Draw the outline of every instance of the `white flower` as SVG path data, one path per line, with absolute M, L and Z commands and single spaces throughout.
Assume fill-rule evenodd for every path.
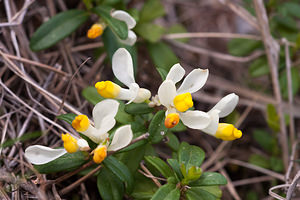
M 137 37 L 135 33 L 130 29 L 133 29 L 135 27 L 136 23 L 135 19 L 130 15 L 126 12 L 121 10 L 115 10 L 117 11 L 113 11 L 111 14 L 112 17 L 125 22 L 127 24 L 128 30 L 128 35 L 127 39 L 123 40 L 119 39 L 120 41 L 121 42 L 127 45 L 129 45 L 131 46 L 135 44 Z
M 133 135 L 130 125 L 126 125 L 118 128 L 115 132 L 111 143 L 108 142 L 108 136 L 109 136 L 107 132 L 113 128 L 116 122 L 114 118 L 117 113 L 119 105 L 118 101 L 112 100 L 103 100 L 96 105 L 93 110 L 93 117 L 95 126 L 91 125 L 88 119 L 85 115 L 79 115 L 73 120 L 72 125 L 78 132 L 80 132 L 90 138 L 91 140 L 99 145 L 95 150 L 94 156 L 96 155 L 99 146 L 106 146 L 101 150 L 105 150 L 105 156 L 103 159 L 106 157 L 106 150 L 111 151 L 116 151 L 125 147 L 131 142 Z M 82 139 L 78 139 L 67 134 L 63 134 L 62 137 L 64 144 L 65 149 L 54 149 L 47 147 L 39 145 L 29 146 L 25 151 L 25 156 L 27 160 L 34 164 L 38 165 L 47 163 L 54 160 L 68 152 L 71 153 L 75 152 L 79 150 L 84 150 L 88 147 L 88 143 Z M 104 151 L 100 151 L 102 156 Z
M 238 102 L 239 98 L 236 94 L 232 93 L 222 98 L 208 113 L 210 117 L 211 120 L 209 124 L 206 128 L 202 129 L 201 130 L 206 133 L 216 137 L 223 140 L 232 140 L 240 138 L 242 136 L 242 132 L 238 130 L 232 125 L 231 124 L 219 123 L 219 118 L 221 118 L 225 117 L 231 113 L 235 108 Z
M 129 52 L 124 48 L 119 48 L 114 54 L 112 58 L 112 68 L 113 72 L 117 79 L 127 86 L 130 89 L 125 89 L 114 83 L 110 81 L 106 81 L 96 82 L 95 86 L 97 90 L 100 95 L 106 98 L 113 98 L 121 100 L 128 100 L 128 103 L 134 102 L 135 103 L 141 103 L 150 98 L 151 94 L 149 90 L 142 88 L 135 82 L 134 75 L 133 64 L 131 56 Z
M 197 129 L 202 129 L 208 126 L 210 122 L 210 117 L 207 113 L 200 111 L 186 111 L 193 106 L 193 103 L 191 94 L 199 90 L 205 83 L 207 79 L 208 75 L 208 70 L 195 69 L 187 75 L 180 87 L 176 90 L 175 84 L 181 80 L 185 74 L 185 70 L 179 64 L 175 64 L 170 70 L 167 76 L 165 81 L 160 85 L 158 92 L 158 96 L 161 104 L 167 108 L 165 124 L 167 128 L 171 128 L 178 124 L 180 118 L 183 123 L 190 128 Z

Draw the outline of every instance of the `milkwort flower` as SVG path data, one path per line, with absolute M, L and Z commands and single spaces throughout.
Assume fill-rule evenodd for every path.
M 193 102 L 191 94 L 202 88 L 208 77 L 208 69 L 195 69 L 187 75 L 180 87 L 177 90 L 175 84 L 177 83 L 183 78 L 185 71 L 179 64 L 175 64 L 170 70 L 165 80 L 158 89 L 158 97 L 161 104 L 167 108 L 165 122 L 165 126 L 168 128 L 172 128 L 178 124 L 180 119 L 182 120 L 183 124 L 190 128 L 202 130 L 204 132 L 223 140 L 233 140 L 242 137 L 242 132 L 238 130 L 231 124 L 219 123 L 219 118 L 224 117 L 231 113 L 238 103 L 238 96 L 233 93 L 228 95 L 222 99 L 207 113 L 198 110 L 192 111 L 187 109 L 193 107 Z
M 112 142 L 109 142 L 109 136 L 107 132 L 112 129 L 115 125 L 116 121 L 114 119 L 117 113 L 119 105 L 118 101 L 112 100 L 104 100 L 95 105 L 93 112 L 93 117 L 95 126 L 92 126 L 87 116 L 85 115 L 79 115 L 73 120 L 72 125 L 75 130 L 81 133 L 86 136 L 98 145 L 93 151 L 93 159 L 95 163 L 100 163 L 104 160 L 107 155 L 107 151 L 116 151 L 123 148 L 128 145 L 131 141 L 133 136 L 130 124 L 118 128 L 115 132 L 113 137 Z M 64 149 L 53 149 L 45 146 L 39 145 L 35 145 L 28 147 L 25 151 L 25 157 L 32 163 L 38 165 L 44 164 L 54 160 L 58 158 L 66 153 L 73 153 L 79 151 L 87 151 L 90 149 L 87 142 L 83 139 L 74 137 L 67 133 L 68 134 L 62 134 L 62 138 L 64 145 Z
M 99 94 L 105 98 L 110 98 L 122 100 L 128 100 L 128 103 L 134 102 L 135 103 L 141 103 L 147 100 L 152 96 L 149 90 L 142 88 L 135 82 L 134 75 L 133 64 L 131 56 L 129 52 L 124 48 L 119 48 L 114 54 L 112 58 L 112 68 L 113 72 L 117 79 L 127 86 L 130 89 L 125 89 L 114 83 L 110 81 L 104 81 L 98 82 L 94 85 Z
M 134 45 L 137 39 L 137 37 L 135 33 L 130 29 L 133 29 L 135 27 L 136 23 L 135 19 L 129 14 L 126 12 L 122 10 L 116 10 L 111 13 L 111 16 L 116 19 L 117 19 L 126 23 L 128 30 L 128 35 L 126 39 L 124 40 L 118 38 L 121 43 L 131 46 Z M 91 39 L 94 39 L 102 35 L 105 28 L 106 28 L 106 24 L 104 22 L 100 22 L 92 25 L 90 29 L 89 29 L 87 33 L 87 37 Z
M 208 75 L 208 70 L 198 69 L 194 69 L 191 73 L 187 75 L 180 87 L 177 90 L 175 84 L 181 80 L 185 74 L 185 70 L 179 64 L 175 64 L 170 70 L 167 75 L 166 79 L 160 86 L 158 90 L 158 96 L 161 104 L 167 108 L 165 121 L 165 125 L 167 128 L 171 128 L 177 125 L 181 119 L 184 125 L 194 129 L 202 129 L 208 126 L 210 122 L 210 117 L 207 113 L 200 111 L 194 110 L 196 111 L 187 110 L 193 106 L 193 102 L 191 94 L 199 90 L 205 83 L 207 79 Z

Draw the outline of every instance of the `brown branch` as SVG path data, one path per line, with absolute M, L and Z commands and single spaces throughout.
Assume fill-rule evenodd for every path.
M 292 87 L 292 83 L 291 66 L 291 62 L 290 57 L 289 46 L 287 41 L 285 38 L 282 40 L 285 45 L 285 56 L 286 66 L 287 82 L 288 92 L 289 110 L 289 117 L 290 119 L 289 128 L 290 141 L 293 145 L 295 138 L 295 130 L 294 115 L 292 107 L 293 107 L 293 100 Z
M 194 46 L 187 44 L 168 39 L 163 39 L 166 41 L 170 44 L 188 51 L 209 56 L 223 60 L 231 61 L 236 62 L 248 62 L 257 58 L 265 54 L 264 52 L 259 50 L 254 52 L 250 55 L 245 57 L 240 57 L 234 56 L 227 54 L 217 52 L 199 47 Z
M 246 34 L 230 33 L 211 32 L 196 32 L 192 33 L 179 33 L 167 34 L 163 36 L 163 38 L 170 39 L 190 38 L 239 38 L 256 40 L 260 40 L 262 39 L 261 36 L 255 35 Z
M 276 103 L 277 111 L 279 115 L 280 125 L 280 131 L 281 133 L 279 137 L 280 142 L 282 150 L 283 162 L 286 170 L 288 166 L 288 160 L 289 156 L 288 147 L 287 136 L 284 116 L 282 108 L 282 100 L 279 83 L 278 76 L 278 69 L 279 49 L 279 45 L 270 34 L 268 19 L 268 17 L 262 0 L 254 0 L 254 5 L 257 17 L 258 23 L 261 29 L 261 33 L 263 37 L 264 46 L 266 51 L 269 65 L 271 73 L 273 87 L 273 91 L 277 102 Z

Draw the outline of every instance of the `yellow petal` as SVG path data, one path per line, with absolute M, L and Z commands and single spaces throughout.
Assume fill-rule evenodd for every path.
M 95 85 L 95 87 L 100 95 L 105 98 L 115 98 L 119 95 L 120 91 L 120 86 L 110 81 L 100 81 L 102 82 L 97 82 Z
M 106 158 L 107 154 L 107 147 L 105 146 L 100 146 L 102 147 L 98 147 L 95 149 L 93 159 L 95 163 L 99 164 Z
M 179 116 L 179 114 L 177 113 L 171 113 L 167 115 L 165 119 L 165 122 L 164 123 L 166 128 L 172 128 L 178 124 L 180 119 Z
M 62 134 L 61 138 L 62 138 L 64 145 L 64 147 L 68 153 L 73 153 L 77 152 L 79 148 L 77 142 L 77 140 L 68 133 L 64 134 Z
M 101 24 L 95 24 L 88 30 L 87 34 L 87 37 L 91 39 L 94 39 L 102 35 L 104 28 Z
M 173 102 L 176 109 L 181 112 L 184 112 L 193 106 L 193 102 L 192 97 L 190 93 L 185 93 L 183 94 L 178 95 L 174 98 Z
M 231 124 L 223 123 L 219 123 L 217 131 L 215 135 L 215 137 L 223 140 L 228 141 L 234 140 L 242 137 L 242 132 L 236 128 Z
M 83 132 L 87 130 L 90 124 L 88 117 L 85 115 L 80 115 L 76 116 L 74 120 L 72 122 L 72 126 L 75 130 L 79 132 Z

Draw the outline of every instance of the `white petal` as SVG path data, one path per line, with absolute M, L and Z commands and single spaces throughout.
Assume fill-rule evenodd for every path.
M 194 111 L 187 111 L 183 113 L 180 113 L 180 119 L 182 120 L 183 124 L 190 128 L 195 129 L 202 129 L 208 126 L 211 120 L 209 115 L 206 113 L 201 111 L 197 111 L 198 110 Z
M 129 88 L 130 84 L 135 83 L 132 59 L 130 53 L 124 48 L 119 48 L 114 54 L 112 58 L 112 69 L 114 74 L 118 80 L 119 80 L 127 86 L 128 86 Z
M 170 80 L 165 80 L 160 86 L 158 90 L 158 96 L 161 104 L 167 107 L 171 106 L 176 95 L 176 88 L 174 82 Z
M 117 129 L 115 133 L 111 143 L 109 147 L 108 148 L 109 151 L 116 151 L 125 147 L 130 143 L 133 137 L 133 132 L 132 134 L 131 126 L 130 125 L 126 125 Z
M 183 67 L 178 63 L 174 65 L 173 65 L 168 74 L 167 75 L 166 80 L 171 80 L 175 83 L 179 82 L 183 77 L 185 73 L 185 71 Z
M 133 91 L 129 90 L 130 89 L 121 88 L 120 92 L 116 98 L 117 99 L 122 100 L 126 100 L 130 101 L 128 100 L 132 99 L 133 94 L 134 96 Z
M 206 133 L 214 136 L 215 135 L 218 128 L 219 120 L 219 110 L 213 110 L 212 112 L 208 113 L 210 116 L 210 121 L 209 125 L 205 128 L 201 130 Z
M 135 98 L 133 102 L 136 103 L 141 103 L 145 101 L 146 100 L 150 99 L 151 97 L 151 92 L 148 90 L 143 88 L 139 88 L 138 94 L 136 98 Z
M 120 42 L 127 45 L 132 46 L 134 45 L 137 39 L 137 37 L 135 33 L 133 31 L 129 30 L 128 33 L 128 35 L 127 39 L 123 40 L 119 39 Z
M 113 128 L 116 122 L 115 119 L 114 119 L 118 111 L 119 105 L 119 103 L 115 100 L 110 99 L 106 99 L 96 104 L 93 110 L 93 117 L 96 130 L 97 129 L 102 131 L 100 132 L 106 132 Z
M 219 116 L 220 118 L 224 117 L 228 115 L 233 111 L 236 106 L 238 102 L 239 98 L 236 94 L 232 93 L 222 98 L 209 112 L 210 112 L 215 109 L 220 111 Z
M 126 103 L 129 104 L 135 100 L 137 98 L 139 91 L 140 88 L 139 88 L 138 84 L 134 83 L 132 83 L 129 87 L 129 89 L 131 93 L 130 101 Z
M 25 157 L 27 160 L 33 164 L 38 165 L 45 164 L 54 160 L 68 152 L 64 149 L 53 149 L 45 146 L 39 145 L 35 145 L 33 146 L 29 146 L 25 151 Z
M 77 144 L 79 147 L 80 148 L 85 148 L 89 147 L 89 145 L 87 141 L 81 138 L 77 140 Z
M 130 29 L 131 29 L 135 27 L 136 23 L 135 19 L 130 15 L 126 12 L 121 10 L 117 10 L 111 13 L 111 15 L 112 17 L 120 20 L 125 22 L 127 25 L 129 30 Z
M 204 69 L 194 69 L 193 71 L 188 74 L 181 85 L 177 91 L 178 94 L 187 93 L 187 92 L 192 93 L 196 92 L 197 91 L 201 88 L 202 88 L 206 81 L 207 81 L 208 75 L 208 69 L 202 70 Z

